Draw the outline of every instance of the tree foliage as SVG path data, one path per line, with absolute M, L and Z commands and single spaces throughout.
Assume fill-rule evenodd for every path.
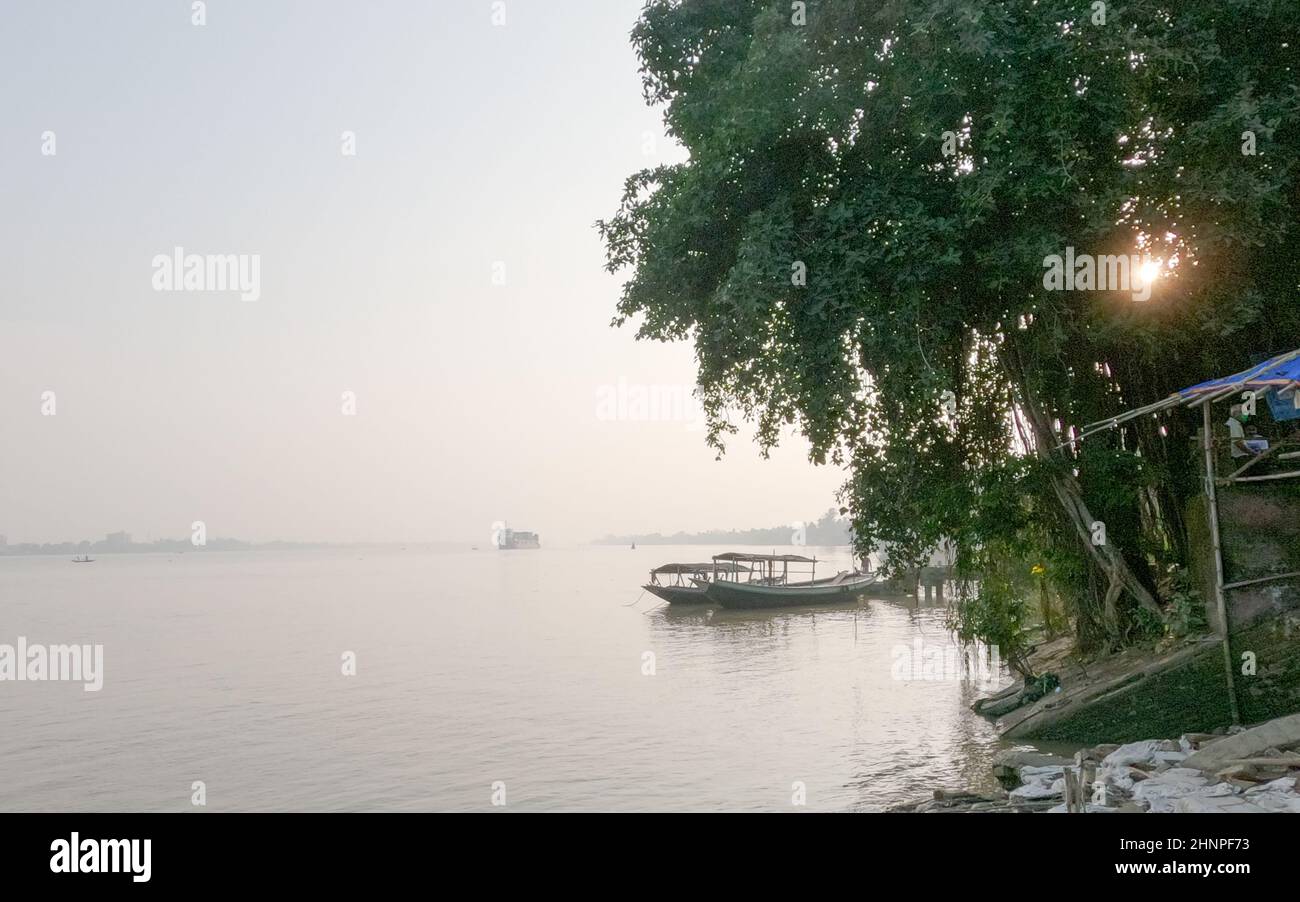
M 850 464 L 845 494 L 861 546 L 890 542 L 896 568 L 913 564 L 945 537 L 955 542 L 965 572 L 1001 573 L 1021 563 L 1046 564 L 1085 645 L 1120 645 L 1160 607 L 1157 574 L 1187 556 L 1182 504 L 1199 487 L 1188 445 L 1196 425 L 1182 416 L 1140 421 L 1073 449 L 1054 450 L 1072 430 L 1300 344 L 1300 224 L 1298 43 L 1300 22 L 1294 0 L 1136 0 L 1099 5 L 1077 0 L 978 3 L 973 0 L 813 0 L 802 26 L 780 0 L 650 0 L 633 32 L 647 102 L 662 107 L 668 131 L 689 151 L 689 161 L 633 174 L 616 214 L 600 224 L 611 272 L 629 272 L 615 322 L 637 321 L 640 338 L 694 341 L 711 442 L 721 450 L 735 427 L 729 409 L 754 422 L 764 449 L 794 425 L 809 439 L 814 461 Z M 1043 261 L 1069 247 L 1088 254 L 1143 254 L 1163 261 L 1164 271 L 1145 303 L 1126 292 L 1046 290 Z M 1093 546 L 1086 530 L 1094 518 L 1107 524 L 1107 545 Z

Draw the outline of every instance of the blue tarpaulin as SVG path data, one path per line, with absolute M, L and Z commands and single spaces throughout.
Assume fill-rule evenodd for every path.
M 1284 387 L 1300 381 L 1300 349 L 1274 357 L 1251 368 L 1234 375 L 1207 381 L 1182 390 L 1178 393 L 1190 398 L 1191 394 L 1212 390 L 1219 387 L 1227 388 L 1240 383 L 1245 383 L 1244 388 Z
M 1300 419 L 1300 409 L 1296 405 L 1296 389 L 1300 382 L 1300 350 L 1295 350 L 1272 358 L 1234 375 L 1204 382 L 1179 391 L 1178 395 L 1186 399 L 1208 394 L 1254 391 L 1265 399 L 1275 420 L 1287 420 Z
M 1269 391 L 1266 396 L 1269 408 L 1274 420 L 1280 421 L 1300 419 L 1300 407 L 1296 407 L 1294 395 L 1288 398 L 1280 397 L 1276 391 Z
M 1086 426 L 1077 437 L 1057 447 L 1073 445 L 1090 435 L 1112 429 L 1123 423 L 1141 416 L 1152 416 L 1177 407 L 1196 407 L 1202 404 L 1228 399 L 1234 394 L 1256 391 L 1256 397 L 1265 399 L 1275 420 L 1300 420 L 1300 409 L 1296 406 L 1300 391 L 1300 348 L 1276 356 L 1237 374 L 1200 383 L 1181 390 L 1165 399 Z

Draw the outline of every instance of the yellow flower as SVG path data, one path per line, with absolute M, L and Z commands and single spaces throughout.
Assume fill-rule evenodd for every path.
M 1034 575 L 1039 575 L 1045 573 L 1046 569 L 1043 565 L 1039 564 L 1035 564 L 1030 572 Z

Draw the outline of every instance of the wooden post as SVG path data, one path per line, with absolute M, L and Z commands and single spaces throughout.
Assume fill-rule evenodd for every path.
M 1080 793 L 1081 797 L 1080 810 L 1086 814 L 1088 804 L 1092 801 L 1093 787 L 1096 777 L 1096 766 L 1094 762 L 1089 761 L 1081 764 Z
M 1224 586 L 1224 576 L 1215 474 L 1211 404 L 1207 399 L 1202 405 L 1203 413 L 1203 446 L 1204 450 L 1208 517 L 1215 569 L 1215 600 L 1221 631 L 1226 683 L 1232 723 L 1237 726 L 1241 723 L 1237 696 L 1235 688 L 1234 665 L 1230 644 L 1230 633 Z
M 1079 786 L 1075 769 L 1067 766 L 1063 768 L 1064 800 L 1067 813 L 1075 813 L 1078 809 Z

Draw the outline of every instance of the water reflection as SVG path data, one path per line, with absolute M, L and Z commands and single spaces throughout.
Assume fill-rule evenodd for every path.
M 739 696 L 737 704 L 754 704 L 754 717 L 772 716 L 772 727 L 830 748 L 839 777 L 827 807 L 874 810 L 929 791 L 936 786 L 992 788 L 991 757 L 1000 746 L 992 725 L 971 712 L 970 704 L 1002 683 L 971 679 L 913 680 L 911 671 L 893 667 L 898 655 L 920 641 L 928 648 L 956 646 L 945 625 L 948 607 L 944 600 L 892 595 L 824 606 L 740 611 L 710 606 L 662 606 L 647 614 L 653 645 L 697 658 L 706 655 L 717 672 L 726 676 L 725 690 Z M 699 685 L 698 692 L 722 692 L 724 687 Z M 797 698 L 793 711 L 783 700 Z M 754 752 L 761 759 L 772 750 Z

